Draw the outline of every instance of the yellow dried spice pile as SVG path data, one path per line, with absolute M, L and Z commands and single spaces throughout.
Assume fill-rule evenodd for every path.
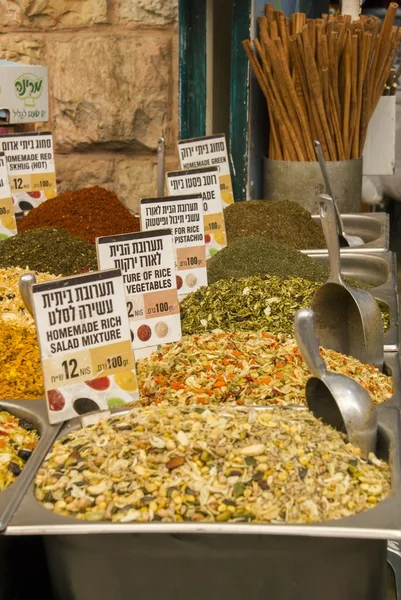
M 39 348 L 35 331 L 32 327 L 20 327 L 10 324 L 6 324 L 0 321 L 0 399 L 37 399 L 43 397 L 44 393 L 43 381 L 40 360 Z
M 43 273 L 21 268 L 16 268 L 0 269 L 0 321 L 10 324 L 25 326 L 34 326 L 34 320 L 26 309 L 20 295 L 18 284 L 21 276 L 28 273 L 34 273 L 38 282 L 42 282 L 57 278 L 54 274 Z

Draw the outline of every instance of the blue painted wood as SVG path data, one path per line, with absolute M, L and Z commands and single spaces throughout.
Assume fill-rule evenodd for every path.
M 179 122 L 180 138 L 185 139 L 205 135 L 206 113 L 206 0 L 179 0 Z
M 237 0 L 233 2 L 232 17 L 231 62 L 230 122 L 230 152 L 232 171 L 233 188 L 235 201 L 247 200 L 248 158 L 248 149 L 249 131 L 248 122 L 249 90 L 249 67 L 248 60 L 241 44 L 242 40 L 249 38 L 251 15 L 251 0 Z

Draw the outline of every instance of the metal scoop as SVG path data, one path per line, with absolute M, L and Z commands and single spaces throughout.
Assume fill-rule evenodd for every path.
M 302 357 L 313 376 L 306 383 L 306 398 L 308 406 L 315 416 L 336 429 L 346 433 L 350 442 L 360 448 L 363 457 L 367 458 L 370 452 L 375 452 L 376 448 L 377 428 L 377 416 L 376 409 L 367 391 L 357 382 L 346 376 L 329 372 L 319 352 L 319 341 L 315 333 L 314 314 L 311 309 L 300 309 L 295 316 L 294 325 L 296 338 Z
M 340 250 L 335 225 L 335 213 L 332 199 L 326 195 L 319 195 L 319 211 L 329 254 L 330 266 L 330 275 L 328 281 L 315 292 L 312 302 L 312 308 L 315 313 L 317 334 L 323 346 L 354 357 L 366 364 L 371 364 L 380 369 L 383 367 L 384 334 L 380 308 L 377 302 L 369 292 L 352 287 L 343 281 L 341 274 Z
M 341 214 L 337 205 L 329 176 L 327 167 L 319 141 L 315 140 L 313 143 L 317 159 L 319 163 L 327 193 L 333 199 L 336 217 L 338 235 L 340 247 L 347 247 L 361 245 L 365 243 L 363 239 L 357 236 L 346 234 L 345 231 L 342 219 Z
M 19 280 L 19 290 L 23 301 L 26 308 L 33 318 L 34 317 L 34 313 L 32 295 L 32 290 L 31 288 L 32 284 L 36 283 L 36 279 L 35 275 L 29 273 L 21 276 Z

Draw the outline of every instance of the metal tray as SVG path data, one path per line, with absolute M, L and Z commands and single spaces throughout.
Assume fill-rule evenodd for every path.
M 390 315 L 390 326 L 384 337 L 384 351 L 395 351 L 399 348 L 400 334 L 399 311 L 399 303 L 397 287 L 397 266 L 395 254 L 391 252 L 377 251 L 372 250 L 368 253 L 345 252 L 341 249 L 341 266 L 343 276 L 352 278 L 372 286 L 368 290 L 377 300 L 382 302 L 388 306 Z M 316 251 L 312 253 L 308 251 L 301 251 L 327 266 L 329 265 L 329 260 L 327 251 Z
M 345 230 L 345 233 L 358 236 L 364 240 L 365 244 L 349 248 L 343 248 L 341 252 L 368 252 L 373 249 L 381 251 L 388 251 L 390 240 L 390 229 L 389 214 L 383 212 L 377 213 L 342 214 L 342 218 Z M 312 219 L 320 225 L 320 215 L 312 215 Z M 320 253 L 319 249 L 305 250 L 309 254 Z
M 24 495 L 31 481 L 60 429 L 61 425 L 53 426 L 48 423 L 47 408 L 44 400 L 29 401 L 25 400 L 17 401 L 5 401 L 0 401 L 0 410 L 5 410 L 17 417 L 25 419 L 33 425 L 40 435 L 40 440 L 38 444 L 21 473 L 11 485 L 0 493 L 0 531 L 3 531 L 7 526 L 13 514 Z
M 29 487 L 6 531 L 7 535 L 52 535 L 87 534 L 120 534 L 124 533 L 139 534 L 157 533 L 170 534 L 229 534 L 298 536 L 387 540 L 401 539 L 401 512 L 399 508 L 401 501 L 401 446 L 400 411 L 394 407 L 378 406 L 379 425 L 377 455 L 390 461 L 392 472 L 392 491 L 389 497 L 374 508 L 348 518 L 313 524 L 292 525 L 286 524 L 204 523 L 130 523 L 86 522 L 52 513 L 41 505 L 34 496 L 34 484 L 32 480 Z M 59 438 L 80 427 L 79 421 L 75 420 L 62 428 Z M 288 407 L 288 410 L 308 410 L 302 407 Z M 258 410 L 271 410 L 272 407 L 258 407 Z
M 399 410 L 401 410 L 401 367 L 400 356 L 398 352 L 384 352 L 384 364 L 383 371 L 386 375 L 391 376 L 392 380 L 393 396 L 379 406 L 391 407 L 395 407 Z

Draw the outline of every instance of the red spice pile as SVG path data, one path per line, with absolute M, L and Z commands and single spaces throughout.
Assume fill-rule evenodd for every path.
M 54 198 L 44 202 L 36 208 L 32 209 L 29 213 L 18 225 L 18 231 L 21 232 L 46 226 L 59 228 L 81 238 L 94 245 L 96 237 L 118 234 L 136 232 L 140 230 L 140 220 L 129 212 L 127 208 L 120 202 L 116 194 L 98 186 L 61 194 Z

